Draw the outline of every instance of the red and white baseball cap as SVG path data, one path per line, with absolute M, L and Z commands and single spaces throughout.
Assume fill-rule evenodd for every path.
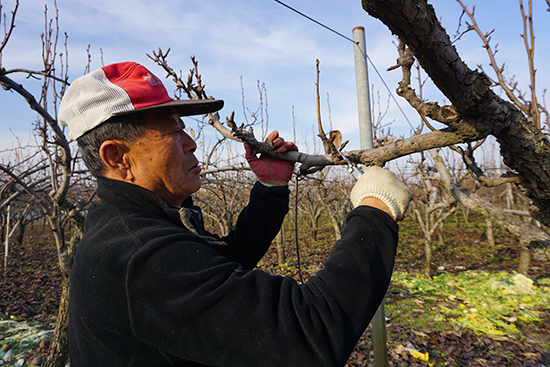
M 217 111 L 223 107 L 223 100 L 174 100 L 168 94 L 161 80 L 143 66 L 134 62 L 124 62 L 106 66 L 78 78 L 67 88 L 60 105 L 58 118 L 60 123 L 69 127 L 70 131 L 69 136 L 75 140 L 113 116 L 127 114 L 156 108 L 169 107 L 175 108 L 181 116 L 200 115 Z

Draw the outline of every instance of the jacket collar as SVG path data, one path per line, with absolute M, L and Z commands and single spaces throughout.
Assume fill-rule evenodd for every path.
M 140 186 L 122 181 L 99 177 L 97 180 L 97 195 L 103 203 L 121 206 L 134 205 L 155 213 L 162 215 L 166 215 L 176 222 L 180 221 L 179 208 L 171 205 L 162 197 Z M 190 197 L 184 201 L 185 206 L 189 206 L 194 207 L 192 200 Z
M 183 224 L 188 230 L 201 236 L 207 234 L 205 230 L 201 211 L 199 207 L 194 205 L 191 197 L 186 198 L 183 202 L 181 207 L 175 207 L 168 203 L 165 199 L 149 190 L 133 184 L 122 181 L 101 177 L 97 179 L 97 195 L 101 201 L 99 205 L 103 203 L 119 206 L 137 206 L 149 211 L 163 216 L 167 216 L 172 221 L 176 223 Z

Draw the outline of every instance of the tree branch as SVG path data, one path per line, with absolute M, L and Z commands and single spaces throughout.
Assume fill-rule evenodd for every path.
M 12 12 L 12 16 L 10 25 L 0 45 L 0 57 L 1 55 L 3 50 L 7 44 L 8 41 L 15 27 L 15 19 L 19 4 L 19 0 L 16 0 L 15 4 L 14 9 Z M 0 58 L 0 68 L 1 66 L 1 56 Z
M 475 150 L 469 147 L 465 150 L 459 147 L 455 146 L 450 146 L 449 148 L 454 151 L 460 154 L 468 170 L 473 178 L 474 178 L 484 186 L 489 187 L 495 187 L 503 185 L 508 183 L 521 184 L 521 177 L 515 173 L 509 172 L 498 178 L 492 179 L 488 178 L 477 164 L 474 157 L 473 152 Z
M 14 73 L 21 73 L 28 74 L 27 78 L 28 78 L 35 75 L 40 75 L 67 85 L 67 86 L 71 84 L 66 80 L 62 79 L 53 75 L 51 75 L 51 72 L 47 70 L 45 71 L 37 71 L 20 68 L 15 69 L 4 70 L 3 73 L 6 75 Z
M 539 209 L 535 214 L 538 220 L 550 226 L 550 143 L 545 135 L 531 123 L 521 111 L 511 103 L 499 98 L 489 87 L 490 81 L 483 73 L 469 69 L 458 54 L 445 30 L 441 25 L 432 6 L 425 1 L 407 0 L 362 0 L 363 8 L 371 15 L 381 20 L 394 33 L 408 45 L 416 58 L 435 84 L 451 102 L 462 118 L 459 125 L 470 125 L 465 130 L 472 129 L 482 136 L 493 135 L 499 142 L 504 163 L 522 176 L 522 188 Z
M 497 222 L 512 233 L 522 243 L 540 242 L 547 243 L 550 241 L 550 234 L 538 227 L 517 218 L 515 214 L 498 207 L 476 194 L 464 190 L 460 190 L 451 179 L 441 157 L 433 150 L 429 150 L 430 155 L 434 161 L 437 169 L 441 176 L 446 187 L 461 204 L 472 210 L 476 210 L 492 220 Z

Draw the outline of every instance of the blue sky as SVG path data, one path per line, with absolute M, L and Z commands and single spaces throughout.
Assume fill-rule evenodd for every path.
M 237 123 L 243 121 L 243 87 L 246 106 L 256 110 L 258 104 L 257 81 L 266 85 L 270 129 L 278 129 L 285 137 L 292 137 L 295 132 L 301 150 L 313 153 L 313 129 L 316 124 L 315 61 L 320 59 L 321 75 L 320 85 L 323 120 L 328 131 L 329 117 L 333 128 L 341 130 L 350 143 L 347 149 L 359 149 L 355 75 L 352 43 L 298 15 L 272 0 L 161 0 L 154 2 L 142 0 L 58 0 L 60 33 L 68 33 L 69 62 L 71 81 L 82 74 L 87 60 L 86 50 L 89 44 L 92 57 L 92 70 L 110 63 L 130 60 L 142 63 L 162 79 L 165 73 L 145 56 L 154 50 L 171 48 L 169 60 L 173 68 L 185 71 L 191 67 L 190 56 L 196 55 L 208 94 L 227 101 L 221 115 L 229 115 L 234 109 Z M 386 72 L 387 68 L 395 63 L 396 56 L 395 39 L 384 25 L 362 10 L 361 1 L 285 0 L 286 4 L 351 38 L 353 27 L 362 26 L 366 29 L 367 52 L 393 94 L 401 75 L 399 71 Z M 520 35 L 522 28 L 518 0 L 485 0 L 476 7 L 477 21 L 485 32 L 496 29 L 492 36 L 493 44 L 499 43 L 498 61 L 509 66 L 508 76 L 516 75 L 523 90 L 528 91 L 525 50 Z M 41 46 L 40 35 L 44 30 L 44 4 L 48 7 L 48 18 L 54 17 L 54 2 L 49 0 L 22 0 L 18 12 L 15 31 L 2 56 L 2 64 L 5 69 L 22 68 L 37 70 L 41 69 Z M 17 136 L 23 141 L 27 140 L 35 115 L 20 96 L 0 90 L 0 147 L 10 146 Z M 550 36 L 547 23 L 550 17 L 543 2 L 537 2 L 534 17 L 537 40 L 536 59 L 539 96 L 548 84 L 550 76 L 544 65 L 550 51 L 544 50 Z M 478 37 L 471 32 L 455 44 L 463 58 L 472 69 L 481 63 L 488 70 L 488 58 Z M 436 12 L 451 35 L 457 32 L 461 7 L 455 0 L 431 0 Z M 407 137 L 412 129 L 392 99 L 386 122 L 392 121 L 392 132 Z M 369 63 L 370 82 L 379 93 L 384 107 L 389 93 Z M 397 96 L 399 104 L 415 127 L 419 117 Z M 21 75 L 15 78 L 37 94 L 38 86 Z M 442 97 L 428 86 L 424 95 L 442 103 Z M 4 12 L 10 13 L 16 0 L 3 0 Z M 170 92 L 173 87 L 167 79 L 165 84 Z M 470 8 L 476 2 L 464 0 Z M 326 99 L 330 100 L 330 115 Z M 294 118 L 296 127 L 291 126 Z

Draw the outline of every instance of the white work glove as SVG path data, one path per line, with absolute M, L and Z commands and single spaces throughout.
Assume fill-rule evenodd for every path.
M 382 168 L 373 166 L 366 169 L 365 173 L 360 177 L 351 192 L 350 197 L 353 207 L 357 207 L 364 198 L 371 197 L 377 198 L 387 205 L 391 212 L 394 220 L 399 221 L 403 219 L 412 197 L 412 194 L 408 187 L 397 178 L 394 173 Z

